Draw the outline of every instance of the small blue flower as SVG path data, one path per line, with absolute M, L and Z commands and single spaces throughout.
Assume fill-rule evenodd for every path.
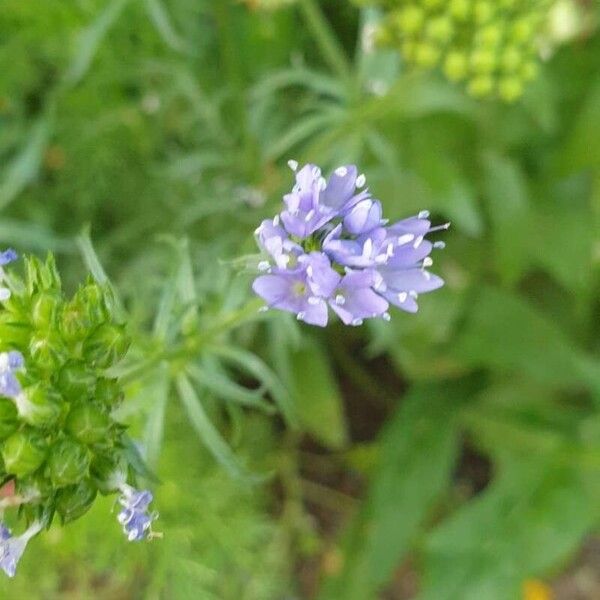
M 147 490 L 139 491 L 123 483 L 121 487 L 122 494 L 119 498 L 119 502 L 123 508 L 119 513 L 117 519 L 122 526 L 123 530 L 129 541 L 140 541 L 149 537 L 152 533 L 151 524 L 159 516 L 155 513 L 147 513 L 149 506 L 153 499 L 151 492 Z
M 21 386 L 14 372 L 24 367 L 24 360 L 22 354 L 17 351 L 0 353 L 0 396 L 11 398 L 17 397 L 21 391 Z
M 2 267 L 16 260 L 18 257 L 17 253 L 12 249 L 8 249 L 0 253 L 0 282 L 5 279 L 5 275 L 4 271 Z M 9 299 L 11 295 L 10 289 L 0 286 L 0 301 L 5 301 Z
M 370 196 L 364 175 L 359 175 L 356 166 L 339 166 L 327 181 L 317 166 L 309 164 L 299 170 L 296 161 L 290 161 L 290 166 L 296 173 L 296 182 L 291 192 L 284 196 L 285 209 L 272 220 L 265 220 L 256 231 L 257 241 L 266 258 L 258 266 L 263 273 L 253 283 L 254 292 L 265 300 L 268 308 L 275 308 L 296 314 L 297 318 L 307 323 L 324 327 L 328 324 L 329 306 L 346 325 L 360 325 L 367 318 L 391 319 L 387 309 L 392 304 L 408 312 L 416 312 L 418 295 L 442 287 L 443 280 L 426 270 L 433 263 L 429 255 L 434 248 L 443 248 L 442 242 L 433 244 L 424 238 L 427 234 L 449 226 L 432 227 L 427 210 L 415 216 L 390 224 L 382 217 L 382 204 Z
M 0 567 L 10 578 L 14 577 L 19 562 L 23 554 L 30 539 L 42 530 L 42 524 L 38 522 L 34 522 L 21 536 L 12 536 L 11 532 L 4 524 L 0 524 Z

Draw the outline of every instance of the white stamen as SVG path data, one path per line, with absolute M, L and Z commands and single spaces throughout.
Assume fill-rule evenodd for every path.
M 301 321 L 302 320 L 304 319 L 306 315 L 305 312 L 299 312 L 297 315 L 297 320 Z
M 424 239 L 424 237 L 423 236 L 419 236 L 416 240 L 413 246 L 417 250 L 422 243 Z
M 433 246 L 436 249 L 443 249 L 446 247 L 446 243 L 442 241 L 438 241 L 434 243 Z
M 313 296 L 312 296 L 308 298 L 308 303 L 313 306 L 320 304 L 321 301 L 320 298 Z
M 273 218 L 273 222 L 272 220 L 274 226 L 278 226 L 280 222 L 280 217 L 281 216 L 277 215 Z
M 306 214 L 305 218 L 305 222 L 307 222 L 307 223 L 313 218 L 315 214 L 315 210 L 313 209 L 312 209 Z
M 383 320 L 387 322 L 391 321 L 391 317 L 390 313 L 386 312 L 382 315 Z
M 335 174 L 339 177 L 344 177 L 347 175 L 348 171 L 348 170 L 345 166 L 341 166 L 343 167 L 340 167 L 335 170 Z
M 408 294 L 405 292 L 403 292 L 398 294 L 398 300 L 400 303 L 404 303 L 407 299 L 408 298 Z
M 345 297 L 341 294 L 337 294 L 335 298 L 335 303 L 340 306 L 342 306 L 344 305 L 346 301 Z
M 425 257 L 427 258 L 423 259 L 423 263 L 422 265 L 424 268 L 429 267 L 433 265 L 433 260 L 430 258 L 432 257 Z
M 295 172 L 297 171 L 299 164 L 296 160 L 289 160 L 288 163 L 287 163 L 291 170 Z
M 373 242 L 371 238 L 368 238 L 365 242 L 363 246 L 363 250 L 362 255 L 364 257 L 368 257 L 372 255 L 373 249 Z
M 430 216 L 430 212 L 427 210 L 423 210 L 418 213 L 418 218 L 421 219 L 428 219 Z
M 314 177 L 317 178 L 321 176 L 321 170 L 320 168 L 315 166 L 312 171 Z
M 389 243 L 387 247 L 387 253 L 388 257 L 392 257 L 394 254 L 394 247 L 393 243 Z
M 267 261 L 260 261 L 258 264 L 258 270 L 261 271 L 268 271 L 270 267 L 270 263 Z
M 318 185 L 318 187 L 320 191 L 324 191 L 326 189 L 327 185 L 327 183 L 324 177 L 320 177 Z
M 269 307 L 267 306 L 263 306 L 259 308 L 258 312 L 261 313 L 266 313 L 269 309 Z
M 451 223 L 449 222 L 435 227 L 430 228 L 429 231 L 429 232 L 433 232 L 443 230 L 448 230 L 450 227 Z
M 386 254 L 382 254 L 375 257 L 375 262 L 378 264 L 384 264 L 388 262 L 389 256 Z
M 306 272 L 308 276 L 312 278 L 313 276 L 313 269 L 312 265 L 308 265 L 306 269 Z
M 363 188 L 366 183 L 366 176 L 363 174 L 361 174 L 357 177 L 356 182 L 356 187 L 359 188 Z
M 359 326 L 363 324 L 363 320 L 358 318 L 356 319 L 354 319 L 351 324 L 353 325 L 351 326 Z
M 401 246 L 406 244 L 412 242 L 415 238 L 414 234 L 404 234 L 400 236 L 399 236 L 397 241 L 397 245 Z

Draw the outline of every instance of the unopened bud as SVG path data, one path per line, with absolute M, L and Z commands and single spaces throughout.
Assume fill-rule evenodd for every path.
M 65 365 L 61 370 L 58 377 L 58 386 L 62 394 L 70 401 L 82 401 L 88 398 L 91 398 L 94 392 L 96 378 L 93 372 L 90 372 L 83 363 L 73 362 Z
M 0 399 L 0 440 L 6 439 L 9 436 L 18 428 L 18 415 L 16 407 L 10 400 L 4 399 Z
M 37 428 L 47 428 L 53 426 L 59 419 L 63 413 L 63 408 L 59 398 L 50 392 L 42 384 L 36 384 L 22 390 L 22 391 L 14 400 L 21 420 Z
M 48 462 L 48 470 L 52 483 L 58 487 L 77 483 L 88 475 L 91 459 L 89 451 L 83 446 L 74 440 L 68 438 L 64 438 L 52 446 Z
M 96 488 L 88 480 L 84 480 L 75 485 L 66 487 L 60 490 L 57 496 L 56 508 L 64 525 L 77 519 L 87 512 L 91 507 L 97 494 Z
M 66 425 L 67 431 L 76 439 L 86 444 L 94 444 L 107 437 L 109 425 L 109 420 L 106 414 L 94 406 L 89 404 L 83 404 L 72 409 L 67 418 Z
M 1 451 L 5 466 L 6 472 L 21 478 L 31 474 L 39 468 L 46 458 L 48 450 L 43 436 L 35 430 L 29 428 L 25 428 L 14 433 L 5 440 Z
M 130 341 L 125 332 L 123 327 L 111 324 L 103 324 L 95 329 L 85 342 L 84 347 L 84 353 L 87 360 L 101 368 L 107 368 L 125 356 L 130 344 Z

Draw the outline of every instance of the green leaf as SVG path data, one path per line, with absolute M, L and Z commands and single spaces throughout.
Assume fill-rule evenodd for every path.
M 341 395 L 327 356 L 320 346 L 311 340 L 305 339 L 300 349 L 290 351 L 290 360 L 292 383 L 295 396 L 295 402 L 300 420 L 306 430 L 327 446 L 334 449 L 338 449 L 346 445 L 348 437 Z
M 203 408 L 200 400 L 189 380 L 185 375 L 179 375 L 176 380 L 176 384 L 182 404 L 198 437 L 215 458 L 227 471 L 234 478 L 253 483 L 264 481 L 265 477 L 249 473 L 239 462 L 229 446 L 209 419 Z
M 529 234 L 530 221 L 528 192 L 524 175 L 517 163 L 498 154 L 490 154 L 484 157 L 484 183 L 486 195 L 487 206 L 491 217 L 494 251 L 499 270 L 505 281 L 513 284 L 528 266 Z
M 518 296 L 490 287 L 482 287 L 470 308 L 467 322 L 453 348 L 452 353 L 473 367 L 486 367 L 508 373 L 522 373 L 542 383 L 564 387 L 573 386 L 577 388 L 587 386 L 597 393 L 600 401 L 600 377 L 595 363 L 576 346 L 555 323 Z
M 130 0 L 114 0 L 106 5 L 106 7 L 94 22 L 82 32 L 78 41 L 77 48 L 74 58 L 65 76 L 65 82 L 71 86 L 75 86 L 84 76 L 90 67 L 93 60 L 103 39 L 110 28 L 118 18 Z
M 400 407 L 380 437 L 380 462 L 373 477 L 366 501 L 343 540 L 343 570 L 338 576 L 326 581 L 321 598 L 325 600 L 362 600 L 374 598 L 379 588 L 387 582 L 404 555 L 410 550 L 423 524 L 434 505 L 437 497 L 447 484 L 457 455 L 458 443 L 457 412 L 469 390 L 448 386 L 417 386 L 403 399 Z
M 149 400 L 150 408 L 144 430 L 144 444 L 146 457 L 148 464 L 154 467 L 158 462 L 162 445 L 164 432 L 166 409 L 169 397 L 170 382 L 167 365 L 162 363 L 156 370 L 153 376 L 146 386 L 146 394 Z
M 598 517 L 599 512 L 594 492 L 586 488 L 585 478 L 591 474 L 580 474 L 571 468 L 555 466 L 551 455 L 542 458 L 533 454 L 528 458 L 521 456 L 517 460 L 509 459 L 502 462 L 499 475 L 490 488 L 465 506 L 431 533 L 426 543 L 423 585 L 420 600 L 513 600 L 521 596 L 521 583 L 528 578 L 540 577 L 575 551 L 582 538 Z M 595 474 L 596 487 L 597 492 L 598 478 Z
M 43 117 L 32 127 L 31 132 L 22 150 L 7 167 L 4 173 L 3 181 L 0 185 L 0 208 L 4 208 L 14 200 L 37 175 L 51 130 L 51 120 L 48 115 Z
M 263 399 L 264 389 L 251 390 L 231 380 L 224 371 L 217 361 L 211 360 L 208 357 L 200 363 L 189 366 L 189 372 L 196 382 L 214 395 L 217 399 L 221 399 L 226 401 L 261 410 L 267 413 L 272 414 L 275 410 L 274 406 Z
M 252 353 L 242 349 L 229 346 L 214 346 L 210 349 L 217 355 L 241 368 L 253 376 L 267 388 L 289 425 L 294 425 L 297 421 L 297 411 L 292 398 L 289 392 L 281 382 L 277 376 L 261 359 Z

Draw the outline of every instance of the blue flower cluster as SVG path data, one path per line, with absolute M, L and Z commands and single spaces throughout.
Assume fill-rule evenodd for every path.
M 317 166 L 309 164 L 300 169 L 295 161 L 290 161 L 290 167 L 296 172 L 296 182 L 291 192 L 284 196 L 285 209 L 272 220 L 265 220 L 256 231 L 257 242 L 268 258 L 258 265 L 263 274 L 254 279 L 253 291 L 267 302 L 267 307 L 294 313 L 300 321 L 323 327 L 327 325 L 330 307 L 346 325 L 360 326 L 366 318 L 391 319 L 388 311 L 390 304 L 408 312 L 417 312 L 417 295 L 435 290 L 444 284 L 442 279 L 426 270 L 433 263 L 429 255 L 434 247 L 443 248 L 443 242 L 432 243 L 424 237 L 434 230 L 446 229 L 448 225 L 432 228 L 428 212 L 390 224 L 382 218 L 382 204 L 370 196 L 364 175 L 359 175 L 356 166 L 341 166 L 326 180 Z

